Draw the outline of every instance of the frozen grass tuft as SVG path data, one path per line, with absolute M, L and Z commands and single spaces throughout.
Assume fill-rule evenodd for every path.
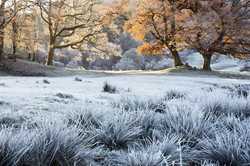
M 160 123 L 161 118 L 159 118 L 163 115 L 157 113 L 144 111 L 142 111 L 135 114 L 133 115 L 136 117 L 137 125 L 141 127 L 142 131 L 142 139 L 154 139 L 158 137 L 158 135 L 162 135 L 163 134 L 159 131 L 160 127 Z
M 180 99 L 184 99 L 186 95 L 185 93 L 177 91 L 178 90 L 171 90 L 167 92 L 166 93 L 166 94 L 163 99 L 164 100 L 169 100 Z
M 34 134 L 30 142 L 30 146 L 23 155 L 17 165 L 34 166 L 38 166 L 42 165 L 53 166 L 59 165 L 66 166 L 76 165 L 76 166 L 93 164 L 98 150 L 90 147 L 92 146 L 85 143 L 83 138 L 77 129 L 71 128 L 66 128 L 59 126 L 56 124 L 49 124 L 51 125 L 46 125 L 33 130 Z
M 118 152 L 112 156 L 112 164 L 109 165 L 116 166 L 155 166 L 162 165 L 163 163 L 163 157 L 161 153 L 159 152 L 153 152 L 149 149 L 146 149 L 141 151 L 137 151 L 133 149 L 131 151 L 130 149 L 127 153 L 125 152 Z
M 215 138 L 208 138 L 204 139 L 198 144 L 196 148 L 198 149 L 196 152 L 198 161 L 199 160 L 208 160 L 213 162 L 214 163 L 219 163 L 219 165 L 225 165 L 236 166 L 249 165 L 250 161 L 250 153 L 249 130 L 244 127 L 243 127 L 238 130 L 239 131 L 235 130 L 231 131 L 225 130 L 224 132 L 220 132 L 216 133 Z
M 126 149 L 127 147 L 136 143 L 140 137 L 142 133 L 142 130 L 140 126 L 136 126 L 134 121 L 131 120 L 121 116 L 122 117 L 114 117 L 114 119 L 109 119 L 108 121 L 104 121 L 100 126 L 92 131 L 92 134 L 95 142 L 100 145 L 104 145 L 107 148 L 111 150 Z
M 20 161 L 23 156 L 27 151 L 29 147 L 29 146 L 28 142 L 30 137 L 32 134 L 26 132 L 22 130 L 22 131 L 17 134 L 15 132 L 13 129 L 1 129 L 0 134 L 0 165 L 3 166 L 11 166 L 15 165 Z
M 26 119 L 25 118 L 21 116 L 5 115 L 1 115 L 0 120 L 0 127 L 10 127 L 19 128 L 21 127 L 24 122 L 25 124 Z
M 226 95 L 218 96 L 214 96 L 216 94 L 213 94 L 213 96 L 209 96 L 206 99 L 206 101 L 201 101 L 202 104 L 201 105 L 203 112 L 214 115 L 217 117 L 234 115 L 236 117 L 242 118 L 242 119 L 250 117 L 250 107 L 249 98 L 245 98 L 234 96 L 233 97 Z
M 118 92 L 117 88 L 116 87 L 112 85 L 107 82 L 105 82 L 103 86 L 103 92 L 108 93 L 109 93 L 113 94 Z
M 220 166 L 218 163 L 214 163 L 210 161 L 205 161 L 201 163 L 201 166 Z
M 183 144 L 187 144 L 190 146 L 195 146 L 198 142 L 198 140 L 203 138 L 207 136 L 208 135 L 213 134 L 211 133 L 213 126 L 212 122 L 211 124 L 212 118 L 213 117 L 205 115 L 201 112 L 196 111 L 184 110 L 177 110 L 175 111 L 170 111 L 165 114 L 162 118 L 161 123 L 162 127 L 161 129 L 163 133 L 166 132 L 170 132 L 175 134 L 182 138 L 184 140 Z
M 177 145 L 179 141 L 177 138 L 173 137 L 167 137 L 169 138 L 165 138 L 163 142 L 154 142 L 150 145 L 146 146 L 146 147 L 142 145 L 138 148 L 134 149 L 133 148 L 128 150 L 128 152 L 118 152 L 112 153 L 114 154 L 110 156 L 111 165 L 124 166 L 151 166 L 172 165 L 179 165 L 184 164 L 185 160 L 184 158 L 185 154 L 181 151 L 181 147 Z
M 92 127 L 96 128 L 100 126 L 101 124 L 101 117 L 96 114 L 95 114 L 92 112 L 86 110 L 86 111 L 72 113 L 74 114 L 67 118 L 68 120 L 68 125 L 70 126 L 74 126 L 78 128 L 85 129 L 92 128 Z

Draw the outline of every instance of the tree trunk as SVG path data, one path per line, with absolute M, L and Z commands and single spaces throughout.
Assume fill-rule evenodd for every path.
M 17 44 L 17 35 L 18 31 L 17 27 L 16 20 L 13 20 L 12 25 L 12 32 L 13 30 L 12 34 L 13 32 L 12 37 L 12 53 L 15 59 L 16 56 Z
M 16 57 L 16 51 L 17 49 L 16 42 L 13 42 L 13 48 L 11 49 L 13 49 L 12 53 L 15 59 Z
M 12 49 L 13 49 L 12 51 L 14 59 L 16 59 L 17 44 L 18 28 L 17 20 L 16 16 L 15 16 L 12 21 Z M 14 13 L 17 13 L 17 7 L 16 0 L 14 0 Z
M 179 55 L 178 50 L 177 52 L 176 47 L 172 46 L 173 47 L 169 49 L 173 57 L 174 61 L 175 67 L 182 66 L 183 66 L 183 64 Z
M 89 61 L 87 60 L 88 58 L 88 56 L 84 54 L 83 56 L 82 54 L 81 61 L 82 59 L 82 64 L 85 69 L 88 69 L 89 67 Z
M 4 59 L 3 58 L 4 54 L 3 56 L 4 50 L 4 29 L 0 28 L 0 61 Z
M 36 53 L 34 51 L 32 54 L 31 61 L 35 62 L 36 60 Z
M 0 62 L 3 58 L 4 40 L 4 32 L 5 16 L 5 3 L 6 3 L 5 1 L 1 1 L 0 4 Z
M 211 66 L 211 64 L 212 54 L 203 54 L 204 61 L 203 68 L 204 71 L 212 71 Z
M 170 1 L 171 5 L 170 11 L 171 9 L 171 14 L 172 14 L 170 18 L 171 28 L 171 39 L 172 43 L 171 45 L 167 44 L 169 47 L 168 47 L 173 57 L 175 65 L 175 67 L 182 66 L 183 66 L 183 64 L 181 60 L 178 52 L 177 49 L 176 40 L 175 42 L 176 30 L 176 2 L 174 1 Z M 166 30 L 165 34 L 167 34 L 168 25 L 167 24 L 168 21 L 167 18 L 164 18 L 167 20 L 163 21 L 165 22 L 165 30 Z
M 51 67 L 53 65 L 53 61 L 55 49 L 51 46 L 50 45 L 49 50 L 48 57 L 47 58 L 46 65 L 50 65 Z

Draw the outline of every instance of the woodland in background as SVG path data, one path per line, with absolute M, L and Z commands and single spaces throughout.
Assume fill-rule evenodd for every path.
M 107 69 L 123 68 L 125 69 L 130 66 L 120 67 L 124 64 L 132 64 L 125 58 L 131 56 L 136 58 L 136 63 L 143 69 L 147 69 L 152 64 L 146 62 L 161 57 L 173 57 L 175 67 L 184 65 L 179 53 L 185 50 L 199 52 L 203 57 L 204 61 L 203 70 L 211 70 L 211 62 L 212 56 L 220 54 L 227 55 L 239 58 L 249 58 L 250 52 L 250 0 L 143 0 L 133 1 L 125 0 L 110 2 L 104 2 L 97 0 L 0 0 L 0 60 L 22 58 L 48 65 L 69 66 L 82 66 L 87 69 L 93 69 L 93 66 L 97 66 Z

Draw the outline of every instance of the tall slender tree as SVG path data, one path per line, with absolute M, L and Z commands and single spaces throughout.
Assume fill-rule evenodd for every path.
M 18 12 L 19 12 L 26 8 L 28 3 L 28 0 L 0 0 L 0 61 L 1 61 L 3 57 L 4 45 L 4 41 L 5 35 L 4 33 L 6 26 L 10 24 L 16 16 Z
M 8 22 L 8 20 L 6 20 L 6 13 L 5 15 L 6 9 L 6 4 L 8 0 L 1 0 L 0 3 L 0 61 L 2 60 L 4 45 L 4 29 Z
M 15 16 L 11 22 L 12 28 L 12 53 L 14 57 L 15 58 L 16 58 L 17 44 L 18 33 L 18 29 L 17 16 Z M 18 9 L 17 8 L 17 1 L 15 0 L 12 2 L 14 3 L 13 6 L 13 12 L 16 13 Z

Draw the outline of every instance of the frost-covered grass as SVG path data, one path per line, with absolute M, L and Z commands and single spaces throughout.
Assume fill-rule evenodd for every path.
M 28 93 L 19 88 L 15 94 L 11 89 L 16 83 L 6 81 L 6 87 L 0 88 L 1 92 L 11 91 L 7 93 L 2 93 L 5 98 L 0 98 L 3 104 L 0 104 L 0 166 L 93 166 L 178 166 L 239 166 L 250 165 L 250 96 L 246 95 L 250 92 L 248 84 L 244 83 L 235 84 L 217 81 L 211 83 L 211 80 L 201 79 L 191 82 L 183 77 L 185 82 L 171 80 L 180 78 L 158 77 L 150 85 L 138 79 L 139 83 L 123 84 L 126 79 L 117 80 L 109 77 L 108 82 L 119 89 L 119 93 L 103 93 L 103 84 L 107 78 L 101 79 L 97 78 L 88 80 L 76 81 L 71 77 L 74 87 L 65 88 L 54 79 L 48 78 L 50 84 L 34 83 L 29 86 L 38 88 Z M 27 85 L 22 84 L 21 88 L 25 89 Z M 165 82 L 169 83 L 166 85 L 158 84 Z M 126 92 L 121 89 L 132 89 Z M 34 100 L 28 100 L 30 95 Z M 25 98 L 21 97 L 21 91 Z

